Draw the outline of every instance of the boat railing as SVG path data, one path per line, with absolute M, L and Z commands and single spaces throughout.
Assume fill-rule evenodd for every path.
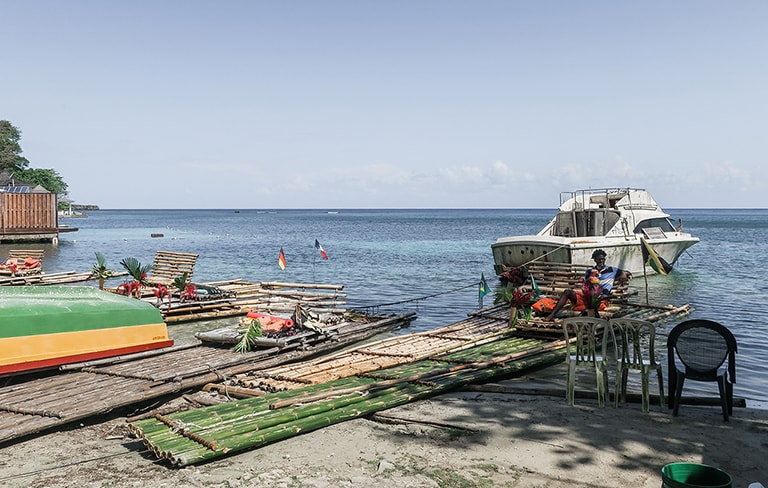
M 604 207 L 610 207 L 609 203 L 611 199 L 615 201 L 621 198 L 612 198 L 611 195 L 619 195 L 622 197 L 630 192 L 637 191 L 645 191 L 644 189 L 636 188 L 621 188 L 615 187 L 611 188 L 585 189 L 568 192 L 561 192 L 560 197 L 560 206 L 570 200 L 574 200 L 574 207 L 588 208 L 589 204 L 592 203 L 593 197 L 599 196 L 604 197 Z

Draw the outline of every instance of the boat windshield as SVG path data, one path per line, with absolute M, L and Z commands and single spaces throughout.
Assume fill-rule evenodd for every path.
M 650 219 L 644 220 L 638 223 L 634 230 L 634 234 L 642 234 L 644 229 L 658 228 L 665 232 L 675 232 L 676 230 L 674 226 L 668 218 L 654 218 Z
M 566 237 L 585 237 L 604 236 L 614 227 L 619 220 L 619 212 L 615 210 L 605 209 L 593 209 L 562 212 L 558 213 L 552 228 L 551 234 L 555 236 Z

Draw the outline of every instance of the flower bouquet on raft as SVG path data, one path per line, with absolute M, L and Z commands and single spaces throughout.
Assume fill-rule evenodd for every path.
M 599 310 L 604 309 L 607 305 L 606 297 L 603 293 L 603 288 L 600 284 L 600 280 L 596 270 L 592 270 L 588 278 L 583 281 L 582 289 L 582 293 L 587 315 L 599 317 Z
M 535 295 L 533 291 L 526 291 L 523 287 L 529 276 L 527 269 L 523 267 L 509 269 L 499 275 L 500 282 L 500 286 L 496 288 L 494 304 L 509 304 L 510 308 L 510 312 L 509 327 L 514 327 L 519 319 L 524 319 L 526 323 L 530 320 L 532 312 L 531 306 Z

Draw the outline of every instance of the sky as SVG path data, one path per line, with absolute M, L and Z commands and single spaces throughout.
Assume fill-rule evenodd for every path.
M 560 193 L 592 188 L 630 187 L 647 189 L 663 208 L 768 208 L 768 1 L 668 1 L 367 0 L 203 1 L 0 0 L 2 57 L 0 76 L 0 117 L 21 130 L 21 147 L 32 168 L 53 168 L 67 181 L 71 200 L 104 208 L 554 208 L 559 204 Z

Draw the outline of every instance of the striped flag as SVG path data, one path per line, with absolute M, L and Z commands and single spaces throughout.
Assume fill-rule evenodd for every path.
M 282 247 L 281 247 L 279 252 L 278 263 L 278 264 L 282 270 L 286 270 L 286 261 L 284 253 Z
M 329 259 L 327 254 L 317 239 L 315 241 L 315 246 L 318 250 L 323 258 L 327 260 Z
M 672 270 L 672 266 L 661 257 L 644 238 L 641 238 L 641 248 L 644 266 L 650 266 L 653 270 L 662 275 L 667 275 Z

